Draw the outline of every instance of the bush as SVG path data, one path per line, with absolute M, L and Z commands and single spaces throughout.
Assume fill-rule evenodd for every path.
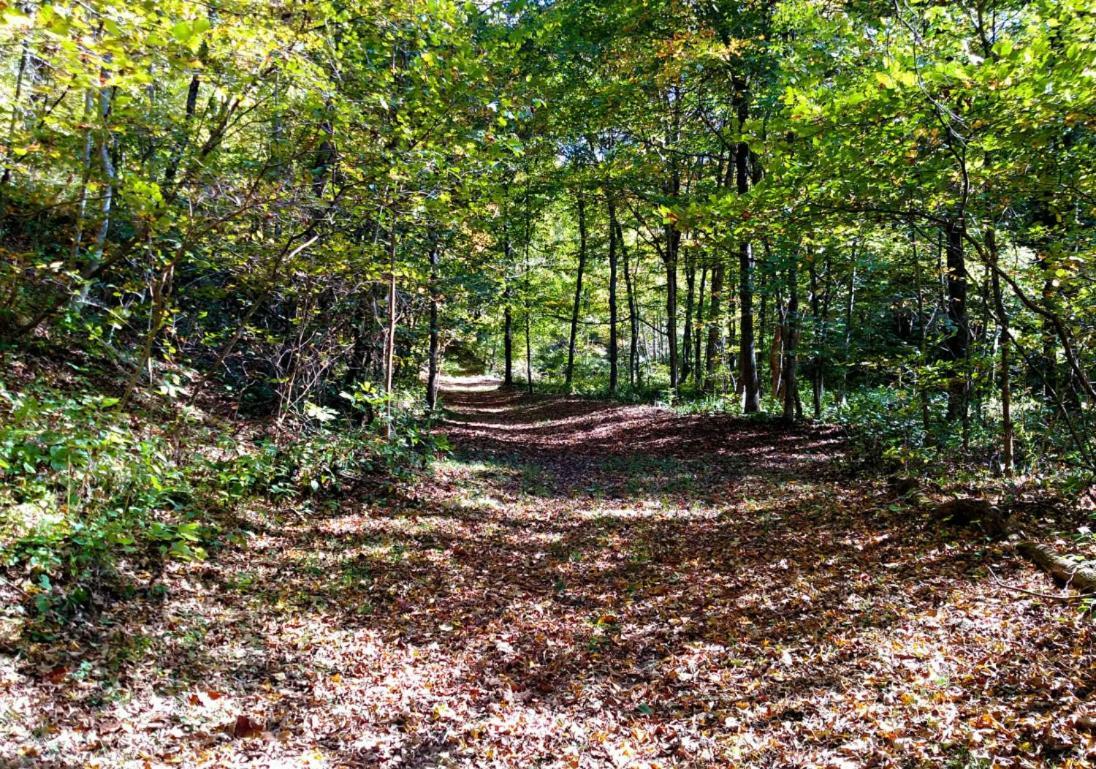
M 337 492 L 369 475 L 388 477 L 415 471 L 448 446 L 431 434 L 422 414 L 395 409 L 392 440 L 386 440 L 374 429 L 320 407 L 307 408 L 290 440 L 264 439 L 240 442 L 222 437 L 215 441 L 212 429 L 181 417 L 170 427 L 177 432 L 175 440 L 150 426 L 155 420 L 121 410 L 119 400 L 90 392 L 70 393 L 38 385 L 17 393 L 0 384 L 0 564 L 25 583 L 36 612 L 63 615 L 93 602 L 96 592 L 118 581 L 123 565 L 157 574 L 166 559 L 203 559 L 225 529 L 218 517 L 253 499 L 287 500 Z M 183 445 L 207 446 L 206 453 L 181 451 Z M 175 405 L 176 413 L 187 415 L 187 408 Z

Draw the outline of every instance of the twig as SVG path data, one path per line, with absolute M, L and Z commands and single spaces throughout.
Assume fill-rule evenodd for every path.
M 28 592 L 9 580 L 4 577 L 0 576 L 0 582 L 16 591 L 26 598 L 30 599 L 31 595 Z
M 1042 593 L 1007 584 L 1000 579 L 994 571 L 992 567 L 988 567 L 990 573 L 997 585 L 1011 591 L 1035 597 L 1053 600 L 1072 602 L 1096 597 L 1096 594 L 1090 593 L 1081 593 L 1074 595 L 1066 594 L 1068 595 Z

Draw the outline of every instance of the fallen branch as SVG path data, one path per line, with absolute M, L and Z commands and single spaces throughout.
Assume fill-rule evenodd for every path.
M 1065 587 L 1072 587 L 1076 589 L 1083 595 L 1096 594 L 1096 570 L 1078 565 L 1059 555 L 1048 547 L 1031 542 L 1021 542 L 1016 547 L 1018 552 L 1052 577 L 1056 583 Z
M 1024 595 L 1044 599 L 1069 602 L 1084 600 L 1087 595 L 1065 594 L 1066 595 L 1045 593 L 1030 590 L 1017 586 L 1008 584 L 1001 580 L 991 567 L 989 571 L 995 583 L 1000 587 L 1004 589 Z

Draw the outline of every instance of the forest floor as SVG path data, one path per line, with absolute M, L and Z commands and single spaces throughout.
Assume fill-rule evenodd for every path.
M 126 604 L 99 618 L 98 636 L 65 646 L 28 644 L 0 656 L 0 767 L 311 767 L 1094 766 L 1096 754 L 1086 701 L 1096 695 L 1096 649 L 1092 622 L 1072 603 L 1019 592 L 1055 593 L 1053 585 L 997 542 L 940 526 L 895 500 L 883 481 L 851 476 L 841 462 L 841 439 L 832 429 L 787 430 L 774 424 L 559 397 L 527 397 L 484 380 L 450 383 L 444 429 L 456 449 L 428 481 L 400 496 L 252 523 L 248 543 L 202 563 L 171 564 L 160 602 Z

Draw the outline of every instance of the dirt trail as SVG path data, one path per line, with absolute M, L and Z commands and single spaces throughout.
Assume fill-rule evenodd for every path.
M 1073 607 L 1004 591 L 991 577 L 1045 591 L 1039 577 L 997 547 L 941 531 L 893 502 L 880 484 L 849 480 L 832 461 L 842 448 L 836 435 L 823 429 L 792 434 L 769 424 L 558 397 L 533 398 L 497 389 L 487 380 L 465 380 L 444 393 L 454 454 L 411 499 L 304 513 L 291 524 L 257 529 L 248 546 L 204 565 L 177 566 L 164 604 L 153 614 L 117 618 L 126 633 L 105 637 L 84 680 L 16 666 L 5 668 L 9 689 L 20 694 L 6 712 L 30 720 L 12 744 L 35 750 L 34 766 L 353 766 L 357 767 L 940 766 L 1035 766 L 1054 761 L 1090 766 L 1093 741 L 1072 721 L 1094 691 L 1092 630 Z M 109 688 L 93 672 L 114 665 L 125 673 L 120 686 Z

